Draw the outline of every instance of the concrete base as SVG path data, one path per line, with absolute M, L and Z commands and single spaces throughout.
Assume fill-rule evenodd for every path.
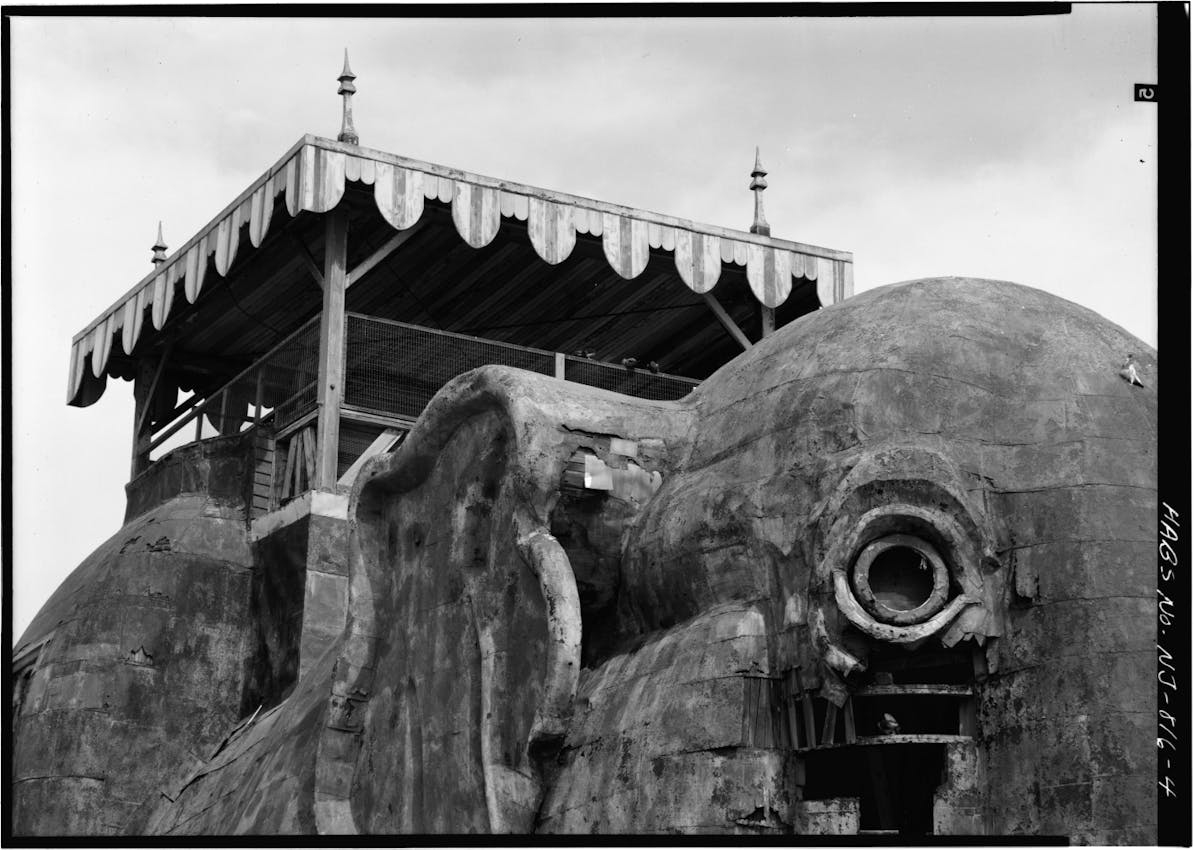
M 308 491 L 277 510 L 252 522 L 251 537 L 255 560 L 264 570 L 273 574 L 276 586 L 289 588 L 289 592 L 273 595 L 276 609 L 274 616 L 283 633 L 290 635 L 289 646 L 280 646 L 284 679 L 301 678 L 344 629 L 348 599 L 347 554 L 347 495 L 317 491 Z

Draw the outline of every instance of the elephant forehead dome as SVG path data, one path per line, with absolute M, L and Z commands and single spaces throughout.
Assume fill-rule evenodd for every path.
M 1053 438 L 1056 429 L 1103 434 L 1106 419 L 1113 431 L 1154 438 L 1156 355 L 1147 345 L 1094 312 L 1039 290 L 1008 282 L 963 278 L 937 278 L 901 283 L 870 290 L 792 322 L 735 359 L 705 381 L 692 398 L 706 420 L 694 457 L 698 461 L 722 454 L 735 445 L 800 425 L 815 426 L 824 433 L 823 445 L 808 447 L 821 453 L 905 432 L 998 441 Z M 1146 387 L 1132 386 L 1119 374 L 1129 353 Z
M 1023 396 L 1030 386 L 1084 392 L 1083 380 L 1118 382 L 1118 371 L 1129 352 L 1144 372 L 1156 364 L 1152 349 L 1111 322 L 1088 309 L 1038 289 L 1003 281 L 952 277 L 910 281 L 873 289 L 794 321 L 718 371 L 701 386 L 700 395 L 706 399 L 726 392 L 728 386 L 748 381 L 752 389 L 772 387 L 794 379 L 844 372 L 889 369 L 948 375 L 1001 395 Z

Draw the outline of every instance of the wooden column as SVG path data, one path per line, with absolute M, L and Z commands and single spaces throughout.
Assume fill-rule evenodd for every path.
M 155 397 L 173 347 L 172 339 L 166 345 L 157 361 L 147 355 L 139 359 L 134 384 L 134 414 L 131 474 L 130 478 L 134 478 L 149 466 L 149 446 L 152 441 L 152 425 L 155 418 L 153 413 Z M 168 421 L 175 415 L 172 411 L 164 421 Z
M 150 357 L 143 357 L 139 360 L 133 388 L 134 402 L 132 456 L 130 479 L 135 478 L 149 466 L 148 440 L 147 436 L 149 416 L 147 414 L 152 392 L 156 365 Z
M 320 323 L 320 340 L 317 396 L 318 414 L 318 439 L 314 488 L 330 490 L 336 486 L 340 411 L 343 389 L 345 354 L 345 291 L 347 283 L 347 217 L 344 209 L 335 209 L 326 214 L 325 253 L 323 276 L 323 306 Z
M 775 331 L 775 309 L 761 304 L 761 338 L 765 338 Z

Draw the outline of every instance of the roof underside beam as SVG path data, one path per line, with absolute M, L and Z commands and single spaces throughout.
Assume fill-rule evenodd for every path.
M 361 279 L 380 263 L 417 233 L 423 225 L 422 221 L 405 230 L 396 233 L 376 251 L 367 258 L 361 262 L 348 273 L 346 286 L 350 287 Z
M 746 350 L 752 347 L 750 340 L 733 320 L 714 296 L 709 293 L 703 293 L 703 297 L 719 321 L 730 335 Z

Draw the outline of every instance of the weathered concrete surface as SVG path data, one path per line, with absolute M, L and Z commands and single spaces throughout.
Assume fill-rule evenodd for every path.
M 806 835 L 821 835 L 828 836 L 858 834 L 860 826 L 860 806 L 857 798 L 832 798 L 820 800 L 802 800 L 797 803 L 794 811 L 796 833 Z
M 212 745 L 241 714 L 250 697 L 245 688 L 257 628 L 251 615 L 252 575 L 242 488 L 252 475 L 251 448 L 238 438 L 217 440 L 181 449 L 128 485 L 129 521 L 82 563 L 47 602 L 16 645 L 15 657 L 44 641 L 16 721 L 12 795 L 15 834 L 98 835 L 122 832 L 131 813 L 176 772 L 202 763 Z
M 805 800 L 815 780 L 791 749 L 790 712 L 805 692 L 839 703 L 858 686 L 868 660 L 898 643 L 900 627 L 860 629 L 844 607 L 837 583 L 863 545 L 885 533 L 919 534 L 948 562 L 956 609 L 898 650 L 918 654 L 973 641 L 984 646 L 987 670 L 977 677 L 977 739 L 946 744 L 946 769 L 926 821 L 950 833 L 1065 834 L 1080 842 L 1147 843 L 1154 837 L 1151 535 L 1155 524 L 1156 363 L 1146 346 L 1091 312 L 1035 290 L 999 282 L 941 278 L 873 290 L 796 321 L 734 360 L 681 403 L 647 402 L 492 366 L 464 375 L 442 390 L 399 450 L 362 471 L 351 505 L 348 617 L 344 635 L 252 738 L 251 770 L 209 772 L 147 821 L 155 831 L 245 831 L 262 823 L 327 832 L 575 831 L 766 833 L 859 829 L 863 818 L 855 799 Z M 588 449 L 611 469 L 629 462 L 611 449 L 617 439 L 636 443 L 636 465 L 663 481 L 653 496 L 577 504 L 566 474 L 571 457 Z M 1129 386 L 1117 373 L 1127 352 L 1134 353 L 1147 389 Z M 249 815 L 236 795 L 258 799 Z
M 263 656 L 258 662 L 265 692 L 283 693 L 318 660 L 344 629 L 348 596 L 346 519 L 307 512 L 291 522 L 257 536 L 252 543 L 254 561 L 267 587 L 261 595 L 257 616 L 261 624 Z M 317 493 L 320 497 L 335 498 L 330 494 Z
M 335 655 L 329 653 L 313 666 L 309 675 L 284 702 L 272 708 L 260 710 L 237 724 L 215 745 L 204 764 L 178 774 L 159 794 L 150 796 L 129 823 L 128 833 L 179 837 L 233 833 L 263 835 L 314 834 L 315 828 L 313 801 L 316 750 L 319 731 L 326 720 L 327 696 Z
M 969 741 L 945 745 L 944 777 L 934 796 L 932 813 L 933 833 L 937 835 L 982 835 L 987 833 L 984 824 L 984 793 L 987 785 L 984 762 L 979 759 L 975 742 Z

